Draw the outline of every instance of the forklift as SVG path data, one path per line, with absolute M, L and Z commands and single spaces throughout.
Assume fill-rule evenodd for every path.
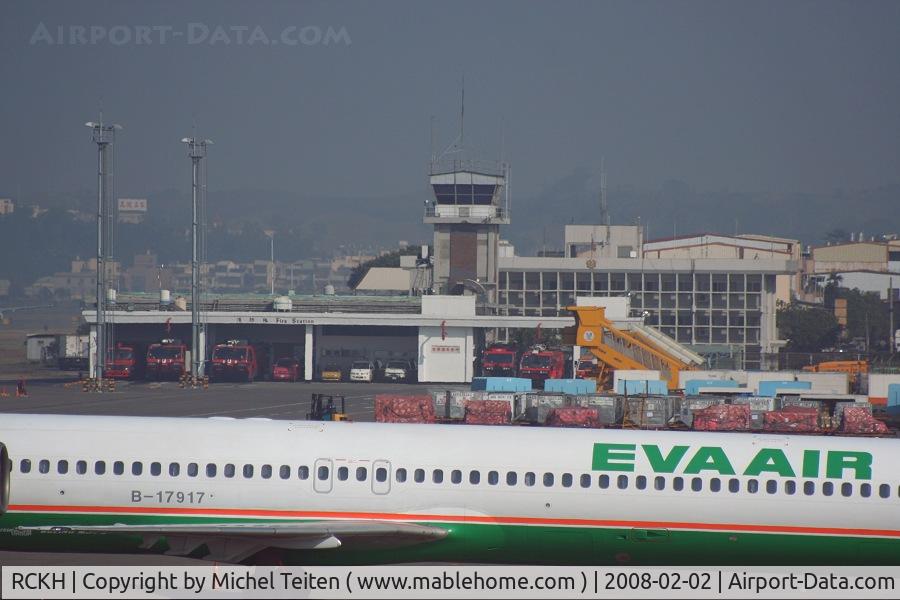
M 347 419 L 345 408 L 345 398 L 343 395 L 339 396 L 320 394 L 312 394 L 310 410 L 306 415 L 306 420 L 327 421 L 346 421 Z M 336 398 L 340 400 L 340 411 L 338 412 L 335 403 Z

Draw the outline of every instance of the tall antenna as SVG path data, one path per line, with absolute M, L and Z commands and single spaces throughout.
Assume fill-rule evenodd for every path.
M 96 379 L 101 382 L 105 371 L 108 343 L 106 319 L 107 277 L 106 259 L 109 253 L 110 238 L 109 225 L 110 202 L 109 198 L 111 185 L 109 146 L 115 142 L 115 132 L 123 128 L 118 124 L 104 124 L 101 109 L 99 122 L 88 122 L 84 125 L 92 129 L 92 140 L 98 147 L 98 168 L 97 173 L 98 189 L 97 212 L 97 250 L 96 303 L 96 353 L 94 373 Z M 98 385 L 96 390 L 103 392 L 103 385 Z
M 205 339 L 201 339 L 202 325 L 200 321 L 200 257 L 201 247 L 199 230 L 201 211 L 201 197 L 205 186 L 201 180 L 201 161 L 206 155 L 207 146 L 213 142 L 207 139 L 200 140 L 193 136 L 184 138 L 180 142 L 188 144 L 189 154 L 192 161 L 192 227 L 191 231 L 192 249 L 191 319 L 192 326 L 191 373 L 194 383 L 203 376 L 203 366 Z
M 605 158 L 601 156 L 600 185 L 600 195 L 599 199 L 600 203 L 600 221 L 601 225 L 610 226 L 610 220 L 608 210 L 608 205 L 606 185 Z
M 464 111 L 465 103 L 465 80 L 463 74 L 462 78 L 461 91 L 461 107 L 460 130 L 460 148 L 464 148 L 464 119 L 465 115 Z

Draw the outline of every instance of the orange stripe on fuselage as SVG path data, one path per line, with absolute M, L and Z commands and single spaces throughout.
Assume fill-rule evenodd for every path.
M 900 530 L 878 529 L 749 524 L 699 523 L 695 522 L 641 521 L 501 516 L 474 516 L 423 514 L 282 510 L 260 509 L 141 507 L 133 506 L 21 505 L 9 505 L 9 511 L 23 512 L 64 513 L 96 513 L 233 517 L 329 519 L 354 519 L 387 521 L 448 522 L 493 524 L 596 527 L 605 528 L 648 528 L 721 531 L 739 531 L 755 533 L 773 533 L 852 536 L 870 536 L 900 538 Z

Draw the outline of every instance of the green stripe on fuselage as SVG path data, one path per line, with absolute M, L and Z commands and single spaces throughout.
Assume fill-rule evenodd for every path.
M 420 524 L 445 528 L 450 532 L 446 539 L 391 550 L 342 548 L 334 550 L 306 551 L 286 551 L 282 558 L 287 564 L 367 564 L 437 562 L 587 565 L 820 565 L 838 564 L 900 565 L 900 540 L 826 535 L 774 534 L 735 532 L 512 525 L 501 524 L 448 523 L 425 521 Z M 140 553 L 141 536 L 102 534 L 42 533 L 23 534 L 14 529 L 20 526 L 47 526 L 133 524 L 179 524 L 284 522 L 276 519 L 252 519 L 213 517 L 183 517 L 123 514 L 22 513 L 6 513 L 0 520 L 0 551 Z M 166 542 L 160 541 L 150 551 L 156 553 L 167 550 Z

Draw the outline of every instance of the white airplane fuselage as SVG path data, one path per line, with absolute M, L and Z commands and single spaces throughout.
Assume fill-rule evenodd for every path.
M 150 551 L 251 560 L 261 552 L 277 552 L 280 560 L 298 563 L 367 563 L 423 560 L 571 564 L 900 564 L 900 439 L 722 433 L 289 421 L 0 414 L 0 439 L 10 459 L 8 507 L 0 519 L 0 548 L 9 550 Z M 225 538 L 231 546 L 253 538 L 238 551 L 212 552 L 213 545 Z M 286 528 L 267 537 L 251 528 L 262 525 Z

